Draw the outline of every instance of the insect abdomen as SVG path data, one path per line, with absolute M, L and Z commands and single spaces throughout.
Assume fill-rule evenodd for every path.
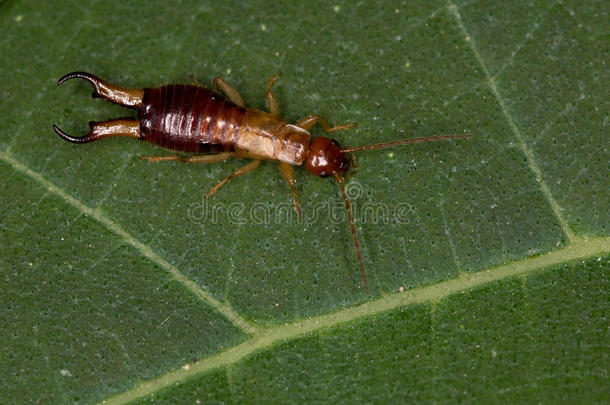
M 161 146 L 166 148 L 195 153 L 233 151 L 235 142 L 239 136 L 244 114 L 246 110 L 226 100 L 217 94 L 200 86 L 184 85 L 168 85 L 157 88 L 144 89 L 143 101 L 139 113 L 141 139 Z

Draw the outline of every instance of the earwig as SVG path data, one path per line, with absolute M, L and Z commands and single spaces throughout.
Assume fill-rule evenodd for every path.
M 271 77 L 266 86 L 266 97 L 269 104 L 269 113 L 260 110 L 245 108 L 243 100 L 237 91 L 219 76 L 213 80 L 213 91 L 205 88 L 195 81 L 195 85 L 172 84 L 157 88 L 125 89 L 114 86 L 89 73 L 83 72 L 72 72 L 58 79 L 58 85 L 74 78 L 84 79 L 94 86 L 93 98 L 101 97 L 111 102 L 138 110 L 138 119 L 123 118 L 101 122 L 90 122 L 90 131 L 83 137 L 73 137 L 64 132 L 54 123 L 53 128 L 62 139 L 74 143 L 87 143 L 108 137 L 125 136 L 149 142 L 169 149 L 197 154 L 186 157 L 177 155 L 165 156 L 146 156 L 141 158 L 153 162 L 174 160 L 191 163 L 204 163 L 221 162 L 234 157 L 252 159 L 248 164 L 236 170 L 213 187 L 205 197 L 210 197 L 222 186 L 235 177 L 249 173 L 256 169 L 263 160 L 278 161 L 281 173 L 291 189 L 296 213 L 301 217 L 301 210 L 292 166 L 299 166 L 303 164 L 311 174 L 321 177 L 334 177 L 339 185 L 346 209 L 363 284 L 368 294 L 368 284 L 363 260 L 350 203 L 344 185 L 344 177 L 355 173 L 354 152 L 425 142 L 469 138 L 470 134 L 445 135 L 402 140 L 342 149 L 336 140 L 321 136 L 311 140 L 309 129 L 319 122 L 327 133 L 352 128 L 354 123 L 331 127 L 325 119 L 317 115 L 309 115 L 292 125 L 278 117 L 278 104 L 271 87 L 281 74 Z M 220 96 L 219 90 L 225 93 L 225 97 Z

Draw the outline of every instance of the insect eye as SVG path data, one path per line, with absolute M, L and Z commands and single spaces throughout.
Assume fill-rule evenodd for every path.
M 319 174 L 319 176 L 323 178 L 324 178 L 328 177 L 328 173 L 324 171 Z

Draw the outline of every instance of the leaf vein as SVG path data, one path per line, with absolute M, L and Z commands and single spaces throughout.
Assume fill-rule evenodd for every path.
M 144 256 L 164 269 L 177 281 L 196 296 L 225 317 L 237 327 L 249 334 L 254 334 L 258 332 L 259 328 L 243 318 L 228 305 L 218 300 L 181 272 L 173 265 L 161 257 L 148 246 L 137 239 L 125 230 L 117 223 L 113 221 L 99 210 L 91 208 L 78 199 L 72 196 L 64 190 L 47 179 L 39 173 L 33 170 L 9 153 L 2 151 L 0 155 L 0 159 L 12 166 L 12 168 L 35 180 L 47 190 L 61 198 L 67 203 L 76 208 L 79 212 L 96 220 L 137 250 Z
M 546 19 L 548 15 L 552 8 L 556 6 L 559 2 L 555 2 L 548 6 L 544 11 L 534 23 L 528 32 L 526 33 L 522 42 L 515 46 L 508 59 L 500 68 L 496 74 L 491 78 L 495 81 L 502 75 L 505 69 L 509 66 L 511 66 L 516 57 L 524 46 L 531 40 L 534 34 Z
M 420 287 L 401 293 L 386 294 L 375 300 L 359 305 L 343 309 L 336 312 L 300 320 L 268 329 L 239 344 L 195 364 L 187 370 L 182 368 L 168 372 L 153 380 L 146 381 L 128 390 L 102 401 L 103 404 L 124 404 L 143 397 L 221 367 L 227 368 L 258 352 L 270 349 L 277 344 L 282 343 L 338 326 L 346 323 L 404 307 L 424 303 L 431 303 L 433 309 L 435 303 L 452 295 L 487 285 L 493 282 L 526 275 L 554 266 L 604 255 L 610 254 L 610 236 L 586 240 L 580 240 L 565 248 L 542 255 L 524 259 L 474 273 L 463 273 L 456 278 L 435 284 Z M 432 312 L 431 329 L 434 334 L 434 312 Z
M 500 107 L 502 112 L 519 144 L 520 148 L 525 155 L 529 168 L 533 172 L 541 190 L 550 205 L 566 236 L 572 243 L 580 240 L 572 231 L 563 215 L 563 210 L 556 201 L 544 179 L 541 170 L 536 162 L 533 152 L 526 142 L 520 130 L 517 126 L 503 98 L 500 94 L 494 79 L 489 71 L 486 64 L 477 48 L 474 40 L 467 30 L 459 12 L 452 0 L 448 0 L 449 10 L 454 17 L 459 28 L 464 36 L 465 42 L 471 49 L 476 59 L 483 70 L 489 86 L 497 101 Z

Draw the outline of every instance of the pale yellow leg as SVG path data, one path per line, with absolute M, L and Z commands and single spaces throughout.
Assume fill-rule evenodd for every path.
M 191 79 L 195 84 L 196 85 L 200 87 L 203 87 L 199 81 L 198 83 L 198 81 L 192 73 L 191 75 L 188 76 L 191 78 Z
M 283 162 L 279 162 L 279 166 L 282 174 L 284 178 L 288 183 L 290 187 L 293 196 L 294 204 L 294 208 L 298 215 L 300 220 L 302 216 L 301 213 L 301 209 L 299 201 L 298 196 L 294 174 L 293 167 L 287 163 Z
M 207 155 L 197 155 L 186 157 L 181 156 L 177 155 L 163 156 L 143 156 L 139 158 L 143 160 L 148 160 L 149 162 L 172 161 L 178 161 L 186 163 L 216 163 L 226 161 L 232 157 L 233 153 L 227 152 L 222 153 Z
M 238 92 L 230 85 L 226 81 L 220 77 L 216 77 L 213 81 L 213 86 L 214 90 L 218 91 L 220 90 L 225 93 L 228 99 L 235 104 L 241 107 L 245 107 L 244 101 Z
M 355 123 L 351 123 L 333 127 L 331 127 L 328 123 L 323 117 L 316 115 L 310 115 L 298 121 L 295 125 L 307 130 L 318 122 L 322 125 L 325 131 L 329 133 L 335 131 L 348 129 L 356 125 Z
M 270 112 L 270 114 L 274 116 L 278 116 L 279 110 L 278 103 L 272 91 L 272 87 L 275 81 L 277 81 L 282 75 L 282 73 L 279 73 L 274 76 L 270 78 L 266 86 L 265 95 L 268 101 Z
M 219 188 L 235 177 L 249 173 L 256 169 L 260 165 L 261 161 L 260 159 L 255 159 L 251 161 L 251 162 L 244 166 L 235 170 L 234 172 L 225 178 L 215 186 L 206 194 L 206 198 L 208 198 L 218 191 Z

